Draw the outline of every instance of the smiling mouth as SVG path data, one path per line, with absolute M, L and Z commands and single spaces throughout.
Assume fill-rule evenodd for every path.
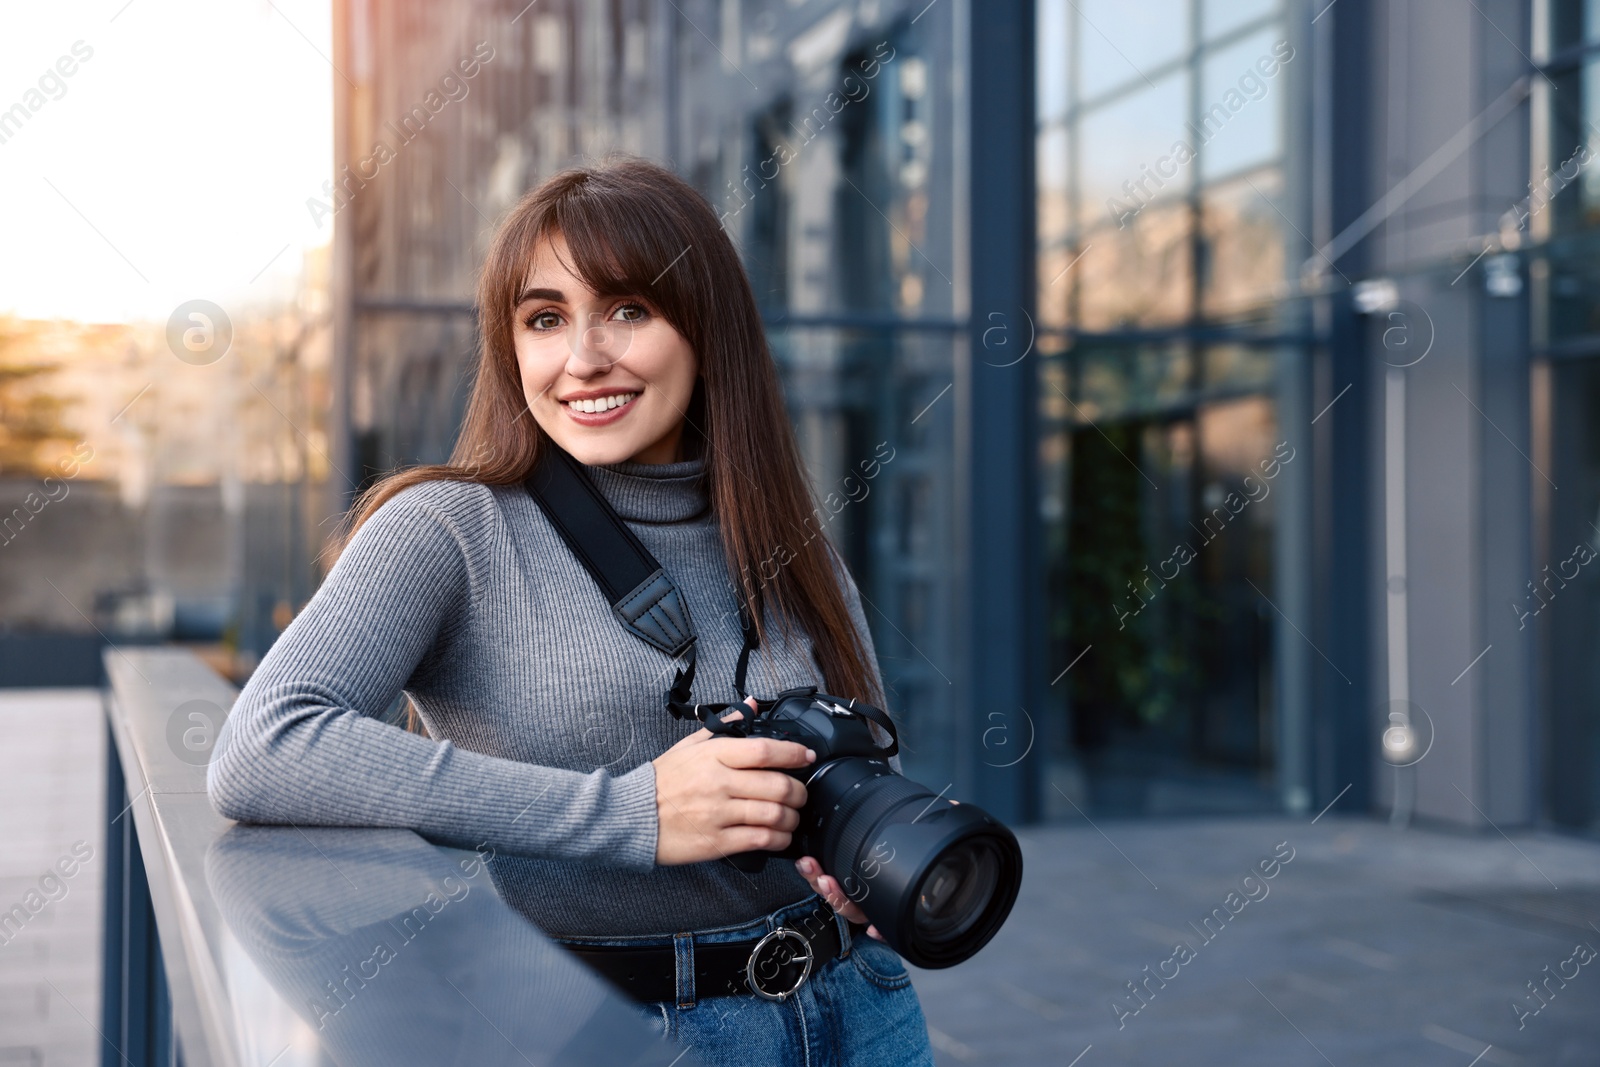
M 559 401 L 562 405 L 575 412 L 595 414 L 601 413 L 625 406 L 637 398 L 641 393 L 631 392 L 590 399 Z

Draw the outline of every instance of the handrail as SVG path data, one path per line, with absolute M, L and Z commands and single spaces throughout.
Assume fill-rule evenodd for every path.
M 105 1063 L 141 1067 L 182 1062 L 189 1067 L 280 1067 L 327 1062 L 392 1064 L 448 1062 L 690 1064 L 681 1047 L 652 1036 L 639 1011 L 502 901 L 492 884 L 492 856 L 437 847 L 406 830 L 237 826 L 212 810 L 205 791 L 206 762 L 237 691 L 195 656 L 175 647 L 107 651 L 108 799 Z

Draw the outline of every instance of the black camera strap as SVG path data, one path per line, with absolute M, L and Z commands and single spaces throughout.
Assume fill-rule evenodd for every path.
M 691 717 L 704 722 L 730 707 L 749 710 L 747 705 L 730 703 L 694 704 L 691 692 L 695 674 L 697 637 L 685 598 L 668 573 L 629 528 L 571 455 L 549 441 L 541 447 L 542 455 L 524 485 L 568 547 L 598 585 L 623 627 L 640 639 L 676 659 L 684 660 L 665 696 L 666 707 L 675 718 Z M 735 686 L 741 698 L 747 696 L 745 685 L 750 653 L 759 646 L 759 635 L 744 606 L 740 605 L 740 622 L 744 639 L 736 670 Z
M 714 733 L 741 736 L 751 718 L 745 685 L 750 654 L 759 647 L 759 634 L 744 604 L 738 609 L 743 641 L 733 681 L 741 703 L 694 703 L 691 691 L 695 675 L 697 637 L 685 598 L 662 566 L 626 524 L 572 456 L 550 442 L 524 485 L 576 558 L 594 579 L 625 629 L 657 649 L 686 662 L 677 670 L 672 687 L 663 695 L 666 708 L 676 719 L 696 718 Z M 898 752 L 898 730 L 884 711 L 866 703 L 818 693 L 814 685 L 786 691 L 767 701 L 757 699 L 757 717 L 789 696 L 804 693 L 876 722 L 890 737 L 890 745 L 880 753 L 885 758 Z M 736 708 L 747 713 L 741 720 L 723 722 L 721 712 Z

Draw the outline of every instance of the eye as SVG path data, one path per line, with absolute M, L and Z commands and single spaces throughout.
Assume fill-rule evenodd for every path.
M 525 320 L 525 326 L 531 330 L 547 331 L 558 328 L 561 323 L 561 317 L 557 311 L 547 309 L 535 313 Z
M 619 306 L 614 313 L 614 317 L 620 321 L 633 324 L 638 324 L 648 320 L 649 312 L 643 305 L 635 303 L 627 303 Z

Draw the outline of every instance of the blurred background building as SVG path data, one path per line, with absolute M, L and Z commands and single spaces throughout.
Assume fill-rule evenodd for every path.
M 20 681 L 91 681 L 103 641 L 200 641 L 241 678 L 315 588 L 330 526 L 354 492 L 387 470 L 448 456 L 474 360 L 473 283 L 495 223 L 525 191 L 564 166 L 622 150 L 670 164 L 705 193 L 746 258 L 819 497 L 846 499 L 829 529 L 858 575 L 913 775 L 1013 819 L 1373 809 L 1459 824 L 1600 829 L 1600 565 L 1600 279 L 1593 273 L 1600 13 L 1578 1 L 997 0 L 785 0 L 489 0 L 449 5 L 336 0 L 333 6 L 335 177 L 307 208 L 331 225 L 332 245 L 298 305 L 239 325 L 233 356 L 105 415 L 123 434 L 84 465 L 51 536 L 32 536 L 29 508 L 7 524 L 0 666 Z M 22 501 L 79 438 L 50 346 L 86 345 L 122 401 L 173 364 L 158 328 L 87 328 L 70 340 L 21 321 L 0 338 L 6 502 Z

